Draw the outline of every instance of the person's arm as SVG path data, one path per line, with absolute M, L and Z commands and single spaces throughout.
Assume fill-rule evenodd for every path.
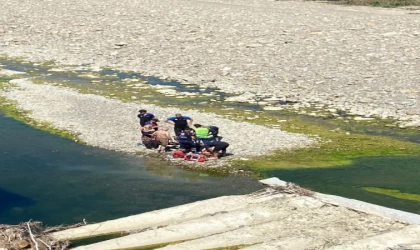
M 193 119 L 189 117 L 188 116 L 189 123 L 188 121 L 188 126 L 191 127 L 193 123 Z
M 171 135 L 169 131 L 166 131 L 168 139 L 170 140 L 168 141 L 174 142 L 174 140 Z
M 170 117 L 168 118 L 163 122 L 168 123 L 174 125 L 175 125 L 174 120 L 173 122 L 174 118 L 175 117 Z

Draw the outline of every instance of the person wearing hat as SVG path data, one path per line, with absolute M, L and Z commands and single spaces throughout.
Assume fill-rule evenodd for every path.
M 176 136 L 178 136 L 181 132 L 181 131 L 185 130 L 189 128 L 193 122 L 193 120 L 192 118 L 188 116 L 184 116 L 179 113 L 178 112 L 175 116 L 167 118 L 164 122 L 166 123 L 173 124 L 174 126 L 174 131 Z
M 148 113 L 146 109 L 140 109 L 138 112 L 140 113 L 136 116 L 139 118 L 140 126 L 143 127 L 146 125 L 151 123 L 151 120 L 155 118 L 154 114 L 150 113 Z

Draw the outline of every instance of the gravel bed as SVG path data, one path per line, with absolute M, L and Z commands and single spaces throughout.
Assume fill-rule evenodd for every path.
M 92 0 L 88 2 L 81 0 L 40 1 L 24 0 L 3 1 L 0 10 L 0 53 L 15 57 L 22 57 L 32 61 L 52 60 L 60 64 L 83 65 L 95 68 L 107 66 L 192 83 L 219 88 L 226 92 L 242 94 L 251 93 L 242 99 L 252 102 L 257 96 L 270 100 L 278 99 L 298 102 L 290 109 L 297 110 L 311 105 L 334 112 L 341 109 L 355 115 L 370 117 L 399 119 L 401 127 L 420 125 L 420 10 L 415 8 L 387 9 L 368 7 L 342 6 L 311 2 L 255 0 Z
M 58 86 L 34 84 L 24 79 L 16 79 L 11 81 L 14 86 L 7 91 L 0 93 L 8 99 L 17 101 L 19 109 L 32 111 L 29 117 L 42 121 L 50 122 L 57 128 L 71 131 L 78 134 L 80 139 L 90 145 L 123 152 L 134 153 L 146 153 L 152 151 L 138 145 L 140 141 L 140 133 L 137 112 L 140 108 L 144 108 L 153 113 L 162 120 L 179 112 L 192 117 L 196 123 L 205 124 L 214 124 L 220 127 L 220 134 L 230 145 L 227 152 L 233 154 L 233 158 L 256 156 L 266 154 L 275 149 L 288 149 L 306 147 L 313 143 L 313 140 L 304 135 L 285 132 L 278 129 L 269 128 L 244 122 L 231 121 L 214 114 L 204 113 L 194 110 L 181 110 L 173 108 L 164 108 L 153 105 L 142 105 L 134 103 L 124 103 L 118 100 L 90 94 L 81 94 L 74 90 Z M 169 127 L 173 130 L 171 126 L 162 122 L 161 124 Z

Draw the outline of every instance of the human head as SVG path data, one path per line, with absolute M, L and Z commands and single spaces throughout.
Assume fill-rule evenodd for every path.
M 142 113 L 147 113 L 147 110 L 143 109 L 141 109 L 140 108 L 139 113 L 144 114 Z
M 197 128 L 199 128 L 203 126 L 200 124 L 194 124 L 193 126 Z
M 174 115 L 178 118 L 182 117 L 183 116 L 179 113 L 177 113 Z

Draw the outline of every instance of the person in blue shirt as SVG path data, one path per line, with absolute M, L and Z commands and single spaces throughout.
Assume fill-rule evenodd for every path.
M 174 131 L 176 136 L 178 136 L 180 133 L 182 131 L 190 128 L 191 124 L 193 123 L 193 119 L 192 118 L 188 116 L 184 116 L 179 113 L 178 113 L 174 115 L 176 116 L 170 117 L 164 121 L 164 122 L 175 125 L 174 126 Z
M 136 116 L 139 118 L 140 122 L 140 126 L 143 127 L 146 125 L 150 124 L 152 119 L 156 118 L 155 117 L 152 113 L 148 113 L 147 110 L 143 109 L 140 109 L 139 112 L 140 113 Z

